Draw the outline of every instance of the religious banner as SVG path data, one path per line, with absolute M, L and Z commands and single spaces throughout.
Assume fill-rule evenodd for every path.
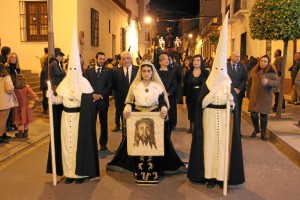
M 127 147 L 128 155 L 133 156 L 164 156 L 164 119 L 162 119 L 159 112 L 132 112 L 130 117 L 126 120 L 127 136 Z

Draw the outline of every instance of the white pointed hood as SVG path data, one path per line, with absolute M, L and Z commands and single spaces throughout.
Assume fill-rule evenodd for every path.
M 211 96 L 215 96 L 218 91 L 225 88 L 225 92 L 227 87 L 227 86 L 231 84 L 231 80 L 227 72 L 227 57 L 226 59 L 227 53 L 227 43 L 228 23 L 228 13 L 227 13 L 223 22 L 222 28 L 220 34 L 218 45 L 217 44 L 216 56 L 213 63 L 212 70 L 206 82 L 208 88 Z
M 76 27 L 74 23 L 70 50 L 68 66 L 68 70 L 66 76 L 63 80 L 59 85 L 56 91 L 60 96 L 81 100 L 81 97 L 82 93 L 92 93 L 93 89 L 88 80 L 83 77 L 82 74 L 78 44 L 78 41 Z

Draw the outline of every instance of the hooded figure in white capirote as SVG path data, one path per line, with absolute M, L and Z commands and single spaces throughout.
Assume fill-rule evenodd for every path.
M 227 33 L 228 13 L 223 22 L 212 70 L 205 84 L 202 85 L 198 99 L 195 118 L 195 128 L 193 134 L 188 171 L 188 178 L 190 181 L 207 183 L 207 187 L 210 188 L 214 187 L 218 183 L 222 183 L 224 179 L 225 140 L 227 123 L 226 125 L 226 103 L 230 98 L 231 109 L 233 114 L 232 121 L 232 128 L 230 131 L 230 140 L 229 144 L 231 144 L 229 155 L 230 160 L 228 184 L 231 185 L 242 184 L 244 181 L 244 176 L 242 150 L 240 134 L 240 129 L 237 122 L 237 115 L 234 110 L 235 95 L 233 90 L 231 87 L 231 91 L 228 95 L 227 88 L 231 86 L 231 80 L 227 73 L 226 56 L 227 58 Z
M 55 142 L 61 143 L 61 151 L 57 153 L 61 155 L 61 160 L 57 160 L 58 175 L 62 175 L 67 176 L 66 183 L 70 183 L 75 180 L 79 184 L 88 178 L 100 176 L 96 135 L 96 131 L 94 125 L 95 118 L 93 114 L 93 100 L 92 95 L 93 89 L 88 80 L 83 77 L 81 68 L 78 44 L 77 32 L 74 25 L 71 44 L 67 75 L 59 85 L 56 90 L 57 96 L 52 96 L 53 104 L 63 104 L 63 110 L 60 116 L 54 116 L 52 118 L 61 117 L 60 131 L 55 131 L 54 135 L 60 135 L 60 137 L 55 137 L 56 141 Z M 48 167 L 47 172 L 52 173 L 51 166 L 48 162 Z M 57 148 L 56 151 L 60 151 Z

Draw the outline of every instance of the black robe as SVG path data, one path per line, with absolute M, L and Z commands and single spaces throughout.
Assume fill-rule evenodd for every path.
M 177 154 L 175 150 L 168 134 L 170 132 L 168 124 L 167 126 L 168 121 L 165 121 L 164 140 L 164 156 L 153 156 L 153 163 L 156 171 L 160 174 L 175 174 L 177 173 L 186 172 L 186 168 L 185 166 Z M 119 147 L 111 162 L 107 164 L 107 169 L 120 172 L 136 172 L 136 164 L 139 157 L 137 156 L 129 156 L 127 150 L 127 136 L 123 137 Z M 164 100 L 163 95 L 160 95 L 158 100 L 159 102 L 159 107 L 165 106 L 166 104 Z M 134 103 L 132 106 L 134 111 Z
M 187 177 L 190 181 L 197 182 L 205 182 L 206 180 L 204 176 L 204 164 L 203 141 L 203 124 L 202 126 L 203 118 L 202 120 L 203 115 L 202 102 L 205 96 L 210 92 L 205 83 L 201 88 L 197 102 L 196 112 L 195 119 L 195 128 L 193 134 L 190 154 Z M 244 175 L 243 158 L 242 153 L 242 149 L 240 129 L 238 125 L 237 113 L 235 110 L 233 113 L 233 125 L 232 142 L 230 160 L 229 166 L 229 170 L 228 185 L 235 185 L 244 183 L 245 180 Z M 234 96 L 235 97 L 233 90 L 231 92 Z
M 99 165 L 99 161 L 97 145 L 97 141 L 95 125 L 94 121 L 93 108 L 93 99 L 92 94 L 82 94 L 81 100 L 80 111 L 79 125 L 78 134 L 78 140 L 76 158 L 76 167 L 75 174 L 79 176 L 100 177 Z M 56 171 L 57 175 L 61 176 L 63 175 L 63 171 L 61 145 L 61 138 L 60 127 L 61 121 L 62 105 L 54 105 L 53 113 L 54 129 L 55 146 L 56 164 Z M 52 173 L 52 169 L 51 150 L 49 145 L 48 161 L 47 166 L 47 173 Z

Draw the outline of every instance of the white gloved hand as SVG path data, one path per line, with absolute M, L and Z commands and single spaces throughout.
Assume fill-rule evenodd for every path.
M 231 94 L 227 94 L 227 101 L 233 101 L 234 99 L 232 94 L 230 93 Z
M 47 90 L 46 95 L 47 98 L 49 98 L 53 96 L 53 91 L 51 90 Z
M 234 99 L 232 94 L 231 93 L 227 95 L 227 101 L 230 101 L 230 110 L 233 111 L 235 107 Z
M 235 104 L 233 100 L 231 100 L 230 103 L 230 110 L 233 111 L 235 107 Z

